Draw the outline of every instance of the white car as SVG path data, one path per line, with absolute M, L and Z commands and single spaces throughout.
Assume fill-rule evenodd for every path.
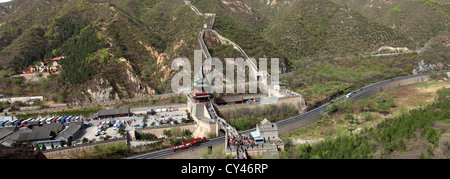
M 352 95 L 352 93 L 349 93 L 345 96 L 348 98 L 350 98 Z

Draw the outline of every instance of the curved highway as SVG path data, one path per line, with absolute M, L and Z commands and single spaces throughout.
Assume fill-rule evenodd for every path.
M 318 115 L 322 112 L 326 111 L 326 108 L 332 103 L 330 102 L 304 113 L 284 120 L 277 122 L 278 128 L 303 120 L 305 120 Z M 349 98 L 356 98 L 367 93 L 372 90 L 383 85 L 415 77 L 424 76 L 428 76 L 428 72 L 427 74 L 421 74 L 399 77 L 395 78 L 386 80 L 369 85 L 359 89 L 352 92 L 352 96 Z M 175 154 L 177 154 L 188 151 L 195 150 L 195 147 L 190 149 L 174 152 L 170 149 L 166 149 L 152 152 L 131 157 L 128 159 L 153 159 L 166 157 Z M 215 144 L 222 143 L 225 141 L 224 137 L 219 137 L 217 138 L 211 139 L 207 142 L 200 145 L 200 147 L 205 146 L 211 146 Z M 347 97 L 344 95 L 332 101 L 333 103 L 344 100 Z M 247 133 L 256 130 L 255 128 L 244 131 L 239 132 L 241 133 Z M 450 70 L 445 71 L 450 73 Z
M 326 108 L 332 103 L 334 103 L 340 101 L 345 100 L 346 96 L 344 95 L 328 103 L 297 116 L 292 117 L 282 121 L 280 121 L 276 123 L 279 127 L 291 124 L 291 123 L 306 119 L 320 114 L 322 111 L 326 111 Z M 425 74 L 421 74 L 406 76 L 398 77 L 378 82 L 361 88 L 350 93 L 353 95 L 349 97 L 353 99 L 357 98 L 380 86 L 391 83 L 415 77 L 424 76 L 430 75 L 427 73 Z M 450 70 L 445 71 L 450 73 Z

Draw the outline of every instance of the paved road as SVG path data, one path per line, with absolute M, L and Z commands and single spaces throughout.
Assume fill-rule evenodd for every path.
M 386 80 L 369 85 L 359 89 L 352 92 L 352 96 L 349 98 L 356 98 L 360 96 L 365 94 L 371 90 L 382 85 L 397 81 L 415 77 L 422 76 L 426 76 L 429 74 L 419 74 L 415 75 L 405 76 Z M 291 123 L 306 119 L 317 115 L 321 113 L 319 112 L 326 111 L 326 108 L 332 103 L 328 103 L 316 108 L 311 110 L 303 114 L 289 118 L 285 120 L 277 122 L 278 127 L 291 124 Z M 345 100 L 346 96 L 344 95 L 332 101 L 332 102 L 336 102 L 340 101 Z M 450 70 L 445 71 L 450 73 Z
M 279 127 L 288 125 L 298 121 L 303 120 L 319 115 L 322 111 L 326 111 L 326 108 L 331 104 L 328 103 L 321 106 L 299 115 L 283 120 L 276 123 Z M 397 81 L 415 77 L 422 76 L 426 76 L 429 74 L 417 74 L 419 75 L 414 75 L 399 77 L 379 82 L 369 85 L 357 90 L 352 92 L 353 95 L 349 98 L 356 98 L 360 96 L 365 94 L 371 90 L 382 85 Z M 166 149 L 131 157 L 128 159 L 153 159 L 165 157 L 171 155 L 176 154 L 187 151 L 192 150 L 192 148 L 187 150 L 172 152 L 171 149 Z M 202 144 L 202 146 L 210 146 L 217 143 L 224 142 L 224 137 L 218 137 L 211 140 L 207 142 Z M 344 100 L 347 97 L 344 95 L 332 101 L 336 102 Z M 242 131 L 239 133 L 247 133 L 256 129 L 249 129 L 251 130 Z M 445 71 L 450 73 L 450 70 Z

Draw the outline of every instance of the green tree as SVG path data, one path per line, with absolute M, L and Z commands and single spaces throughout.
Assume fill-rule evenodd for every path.
M 9 75 L 8 74 L 6 70 L 0 70 L 0 78 L 5 78 Z
M 421 108 L 425 106 L 427 103 L 426 101 L 422 99 L 418 99 L 417 101 L 416 99 L 416 104 Z
M 83 145 L 84 144 L 89 142 L 89 140 L 88 139 L 84 137 L 82 140 Z
M 396 105 L 394 101 L 394 98 L 391 97 L 386 100 L 386 104 L 390 107 L 396 107 Z
M 403 11 L 398 7 L 394 7 L 393 10 L 395 13 L 400 13 Z
M 434 144 L 436 144 L 439 140 L 439 136 L 438 136 L 440 132 L 440 129 L 438 128 L 428 128 L 425 133 L 425 138 Z
M 153 140 L 158 138 L 153 134 L 151 133 L 146 133 L 144 134 L 140 134 L 138 139 L 145 140 Z
M 53 51 L 52 49 L 52 54 L 54 57 L 59 56 L 59 54 L 58 50 L 54 49 Z
M 404 139 L 401 139 L 398 141 L 397 148 L 403 151 L 406 150 L 406 145 L 404 141 L 402 140 Z
M 365 111 L 367 107 L 368 109 L 369 107 L 369 103 L 370 103 L 368 99 L 363 99 L 356 101 L 356 105 L 359 107 L 361 112 Z
M 365 120 L 363 121 L 371 121 L 375 119 L 375 117 L 369 112 L 365 112 L 362 114 L 362 118 Z
M 175 127 L 171 129 L 171 132 L 172 136 L 177 137 L 182 137 L 183 136 L 183 132 L 180 127 Z
M 18 78 L 14 78 L 12 82 L 17 85 L 19 85 L 23 83 L 22 79 Z
M 119 129 L 119 133 L 121 136 L 125 136 L 126 130 L 125 131 L 125 127 L 123 124 Z
M 445 89 L 441 89 L 436 92 L 435 101 L 438 102 L 442 101 L 446 98 L 450 97 L 450 88 L 443 88 Z
M 176 139 L 171 141 L 171 145 L 174 146 L 181 145 L 182 144 L 182 140 L 180 139 Z
M 328 114 L 331 114 L 337 111 L 338 109 L 336 105 L 337 104 L 332 103 L 334 104 L 330 104 L 327 108 L 326 110 Z
M 422 153 L 424 152 L 422 152 L 419 158 L 420 159 L 426 159 L 425 155 Z
M 390 111 L 390 107 L 385 103 L 379 103 L 377 106 L 377 111 L 384 114 L 388 114 Z
M 186 110 L 187 114 L 187 118 L 189 121 L 187 122 L 192 122 L 193 120 L 193 119 L 190 113 Z
M 163 130 L 163 135 L 168 136 L 166 137 L 171 137 L 172 135 L 171 131 L 172 132 L 171 130 Z
M 376 111 L 377 105 L 376 103 L 371 102 L 370 101 L 368 105 L 369 111 Z

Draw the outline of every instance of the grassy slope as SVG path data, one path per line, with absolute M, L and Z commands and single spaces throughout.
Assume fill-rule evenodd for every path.
M 335 2 L 343 4 L 357 11 L 371 19 L 373 19 L 377 22 L 383 24 L 399 31 L 415 40 L 417 45 L 422 46 L 431 38 L 443 32 L 448 32 L 449 30 L 450 5 L 448 0 L 405 0 L 389 1 L 389 2 L 378 0 L 362 0 L 358 1 L 340 0 L 332 0 Z
M 432 157 L 429 151 L 433 151 L 435 157 L 445 158 L 449 155 L 448 150 L 444 150 L 447 145 L 445 142 L 448 138 L 448 133 L 449 125 L 448 121 L 434 121 L 416 129 L 412 129 L 408 137 L 400 137 L 389 145 L 387 145 L 383 142 L 373 142 L 380 139 L 373 138 L 374 135 L 395 130 L 402 131 L 412 126 L 401 127 L 394 125 L 395 121 L 401 116 L 408 116 L 408 110 L 412 110 L 429 105 L 438 100 L 436 92 L 449 84 L 449 80 L 442 82 L 434 82 L 411 85 L 390 90 L 376 95 L 368 99 L 368 102 L 376 105 L 374 109 L 366 106 L 362 112 L 360 106 L 364 104 L 360 101 L 345 103 L 340 104 L 338 111 L 329 115 L 324 119 L 318 122 L 282 136 L 283 140 L 322 140 L 333 141 L 333 139 L 338 139 L 335 141 L 344 141 L 348 139 L 356 141 L 355 137 L 364 139 L 371 138 L 369 142 L 366 158 L 370 156 L 377 158 L 418 158 L 422 152 L 427 156 Z M 376 106 L 381 103 L 389 101 L 393 99 L 395 106 L 391 107 L 388 115 L 377 112 Z M 431 136 L 427 136 L 425 131 L 423 136 L 421 133 L 423 128 L 439 128 L 440 132 L 437 136 L 441 139 L 430 141 Z M 422 111 L 416 111 L 415 114 L 430 114 L 437 110 L 426 109 Z M 296 155 L 294 151 L 300 148 L 292 148 L 285 154 L 292 157 Z M 400 140 L 404 141 L 404 146 L 397 148 Z M 355 136 L 347 137 L 351 134 L 350 129 L 354 130 L 359 129 L 352 133 Z M 355 120 L 346 119 L 346 116 L 353 116 Z M 363 148 L 358 148 L 356 144 L 355 151 L 359 152 Z M 353 157 L 349 151 L 347 158 Z M 355 155 L 354 157 L 361 158 L 363 155 Z M 382 127 L 376 126 L 384 121 Z M 348 110 L 350 115 L 345 114 Z M 448 105 L 448 95 L 446 104 Z M 319 155 L 315 157 L 325 157 Z M 441 98 L 440 101 L 446 101 Z M 366 130 L 374 127 L 374 129 Z
M 277 47 L 281 49 L 293 61 L 297 60 L 302 57 L 315 55 L 332 54 L 356 53 L 374 50 L 384 45 L 399 46 L 413 46 L 413 43 L 405 36 L 383 25 L 381 25 L 363 16 L 359 13 L 347 7 L 328 1 L 322 1 L 303 0 L 299 1 L 288 1 L 271 5 L 267 5 L 267 1 L 253 1 L 248 3 L 254 14 L 246 14 L 241 12 L 231 13 L 245 26 L 252 26 L 255 31 L 260 33 Z
M 192 3 L 203 13 L 217 13 L 214 29 L 220 34 L 229 39 L 237 44 L 246 52 L 248 56 L 257 60 L 261 58 L 280 58 L 280 66 L 285 69 L 289 68 L 290 61 L 280 48 L 268 40 L 254 28 L 250 28 L 254 24 L 257 24 L 251 21 L 254 17 L 254 14 L 246 12 L 241 6 L 232 6 L 232 5 L 228 6 L 218 1 L 193 0 Z M 221 50 L 216 48 L 215 53 L 219 55 L 217 58 L 234 58 L 237 56 L 222 56 L 229 54 L 235 54 L 226 49 L 222 53 Z M 242 21 L 242 17 L 251 20 L 246 21 Z M 230 9 L 231 6 L 236 9 L 234 11 Z M 270 64 L 270 59 L 268 63 Z M 249 25 L 249 23 L 253 24 Z

